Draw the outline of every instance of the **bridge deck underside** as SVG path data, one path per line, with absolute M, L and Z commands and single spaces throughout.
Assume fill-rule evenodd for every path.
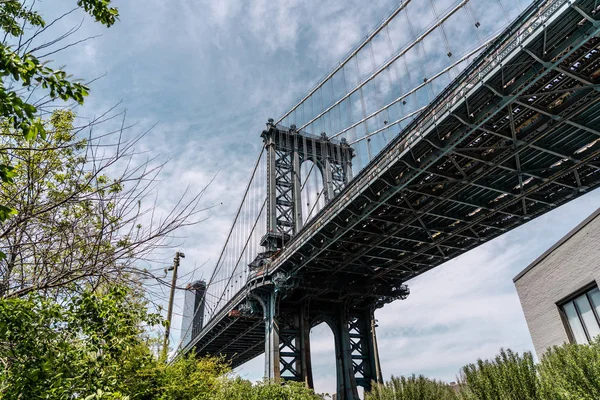
M 585 37 L 580 34 L 592 26 L 576 10 L 570 8 L 514 57 L 485 79 L 486 84 L 467 88 L 450 113 L 440 106 L 448 101 L 447 92 L 462 83 L 457 80 L 418 118 L 406 128 L 323 210 L 289 243 L 275 262 L 275 268 L 288 274 L 294 285 L 280 301 L 288 307 L 310 298 L 323 302 L 352 304 L 358 307 L 393 300 L 395 295 L 390 289 L 571 200 L 598 187 L 600 183 L 600 96 L 598 81 L 600 74 L 600 40 L 596 37 Z M 202 354 L 224 354 L 237 366 L 263 352 L 264 324 L 258 320 L 225 317 L 202 334 L 196 349 Z M 407 140 L 419 130 L 422 119 L 437 107 L 441 110 L 435 128 L 424 132 L 420 139 L 407 146 Z M 593 16 L 594 0 L 577 2 L 582 10 Z M 472 68 L 464 73 L 476 74 L 477 70 Z M 521 28 L 513 24 L 513 33 Z M 390 154 L 398 156 L 389 161 Z
M 219 323 L 214 326 L 208 334 L 204 335 L 201 339 L 195 346 L 195 351 L 199 356 L 214 355 L 221 355 L 232 364 L 234 368 L 248 361 L 264 352 L 264 321 L 260 315 L 255 317 L 246 317 L 242 318 L 231 316 L 227 316 L 220 319 Z
M 597 84 L 600 73 L 600 40 L 594 36 L 557 66 L 549 68 L 542 61 L 555 62 L 573 49 L 572 45 L 586 22 L 577 11 L 571 9 L 547 28 L 545 33 L 509 62 L 451 113 L 445 113 L 423 140 L 418 141 L 395 163 L 386 166 L 385 173 L 369 182 L 351 202 L 337 209 L 335 203 L 345 202 L 345 192 L 351 192 L 352 184 L 305 229 L 316 232 L 297 251 L 280 264 L 280 268 L 300 277 L 302 283 L 289 301 L 310 297 L 340 302 L 362 298 L 366 304 L 378 296 L 387 296 L 387 289 L 400 282 L 404 282 L 595 188 L 600 184 L 600 93 Z M 418 119 L 388 147 L 389 151 L 420 125 Z M 590 12 L 592 2 L 581 2 L 580 7 Z M 507 102 L 507 96 L 519 94 Z M 372 173 L 368 166 L 363 173 Z

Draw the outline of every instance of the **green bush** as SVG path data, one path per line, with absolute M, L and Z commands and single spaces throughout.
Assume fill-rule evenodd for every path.
M 461 380 L 460 398 L 467 400 L 502 400 L 506 399 L 541 400 L 595 400 L 600 399 L 600 338 L 589 345 L 566 344 L 548 349 L 537 366 L 534 362 L 532 354 L 528 352 L 520 355 L 509 350 L 501 350 L 500 354 L 493 360 L 480 361 L 466 366 L 462 369 Z
M 222 383 L 210 400 L 323 400 L 322 396 L 316 394 L 311 390 L 306 388 L 303 383 L 293 382 L 287 382 L 281 385 L 270 383 L 267 381 L 257 383 L 253 385 L 250 381 L 239 378 L 232 379 L 223 379 Z
M 174 362 L 168 364 L 155 357 L 152 361 L 136 371 L 127 387 L 126 393 L 130 396 L 130 400 L 212 400 L 216 392 L 227 378 L 231 370 L 229 366 L 221 358 L 213 357 L 195 358 L 193 353 L 186 357 L 180 357 Z
M 590 345 L 568 344 L 551 348 L 544 355 L 538 367 L 542 390 L 544 397 L 559 400 L 595 400 L 600 399 L 600 337 Z
M 476 364 L 470 364 L 462 368 L 460 393 L 462 399 L 475 400 L 503 400 L 507 399 L 532 400 L 543 399 L 540 395 L 540 386 L 537 375 L 535 362 L 531 353 L 527 352 L 522 355 L 511 351 L 502 349 L 499 355 L 492 360 L 478 360 Z
M 145 341 L 143 324 L 153 325 L 158 322 L 158 316 L 147 312 L 144 304 L 131 300 L 131 290 L 117 286 L 105 291 L 95 291 L 87 290 L 63 303 L 35 295 L 20 299 L 0 299 L 0 398 L 4 400 L 19 399 L 67 399 L 90 396 L 118 399 L 127 388 L 132 376 L 152 362 L 153 357 Z
M 462 368 L 459 379 L 459 386 L 455 389 L 444 383 L 419 376 L 392 378 L 387 383 L 374 385 L 372 391 L 366 395 L 366 400 L 445 400 L 449 399 L 474 400 L 600 400 L 600 336 L 591 345 L 566 344 L 548 349 L 539 364 L 535 363 L 532 353 L 528 352 L 521 354 L 508 350 L 503 350 L 492 360 L 479 360 Z
M 386 384 L 374 384 L 370 393 L 366 394 L 365 400 L 453 400 L 458 398 L 455 390 L 446 383 L 426 378 L 422 375 L 418 376 L 413 375 L 410 377 L 392 377 Z
M 152 338 L 146 334 L 146 329 L 160 322 L 159 315 L 148 313 L 142 300 L 129 287 L 115 286 L 109 289 L 85 290 L 63 302 L 35 295 L 16 299 L 0 299 L 0 400 L 46 400 L 71 399 L 94 400 L 264 400 L 321 400 L 314 392 L 297 383 L 281 385 L 264 382 L 253 385 L 248 381 L 231 377 L 231 367 L 219 357 L 194 358 L 192 354 L 168 364 L 151 351 Z

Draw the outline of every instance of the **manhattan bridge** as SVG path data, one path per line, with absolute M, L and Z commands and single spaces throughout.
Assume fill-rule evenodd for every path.
M 335 343 L 338 399 L 358 399 L 358 385 L 368 390 L 372 382 L 382 381 L 375 331 L 374 310 L 409 295 L 407 281 L 593 189 L 600 183 L 600 0 L 403 0 L 322 80 L 278 119 L 269 119 L 258 139 L 263 143 L 234 220 L 210 279 L 197 287 L 197 297 L 187 319 L 177 354 L 222 355 L 235 367 L 265 352 L 265 378 L 299 381 L 313 387 L 309 334 L 312 327 L 324 322 L 332 329 Z

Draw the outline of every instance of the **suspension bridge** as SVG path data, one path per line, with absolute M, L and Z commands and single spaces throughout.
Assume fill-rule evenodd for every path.
M 331 329 L 335 340 L 338 399 L 358 399 L 357 385 L 369 390 L 372 382 L 382 381 L 373 312 L 386 304 L 410 295 L 405 282 L 593 189 L 600 185 L 600 25 L 598 0 L 470 0 L 404 0 L 326 76 L 281 117 L 269 120 L 260 137 L 263 144 L 223 249 L 190 319 L 184 332 L 178 354 L 223 355 L 236 367 L 264 352 L 266 378 L 302 381 L 312 387 L 309 332 L 312 327 L 325 321 Z

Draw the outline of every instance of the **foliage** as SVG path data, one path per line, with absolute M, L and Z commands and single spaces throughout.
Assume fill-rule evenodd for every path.
M 124 283 L 144 277 L 155 278 L 152 274 L 139 270 L 135 264 L 158 248 L 168 246 L 170 233 L 182 226 L 191 223 L 189 219 L 196 211 L 202 192 L 189 201 L 179 201 L 166 217 L 155 213 L 155 204 L 145 205 L 144 201 L 161 167 L 150 168 L 147 163 L 136 165 L 130 160 L 135 156 L 134 146 L 140 136 L 128 142 L 120 141 L 122 131 L 116 131 L 113 137 L 108 135 L 107 140 L 116 140 L 107 146 L 92 136 L 82 140 L 81 129 L 73 126 L 75 115 L 70 111 L 55 111 L 45 125 L 47 135 L 29 140 L 15 133 L 12 126 L 0 124 L 0 147 L 11 151 L 0 152 L 0 163 L 12 162 L 11 178 L 12 184 L 0 186 L 0 203 L 16 211 L 0 224 L 0 249 L 8 256 L 0 261 L 0 297 L 19 297 L 34 291 L 51 295 L 75 291 L 84 283 L 95 286 L 103 282 Z M 118 175 L 110 175 L 118 170 Z
M 144 324 L 157 324 L 159 320 L 157 315 L 149 314 L 144 304 L 132 297 L 132 291 L 118 286 L 106 290 L 86 291 L 64 303 L 34 295 L 28 297 L 0 301 L 0 363 L 0 398 L 5 399 L 65 399 L 74 398 L 83 394 L 103 398 L 119 399 L 126 387 L 127 379 L 122 379 L 152 362 L 153 358 L 144 342 Z
M 469 400 L 505 399 L 558 400 L 590 400 L 600 398 L 600 338 L 589 345 L 566 344 L 548 349 L 539 364 L 535 364 L 531 353 L 527 352 L 522 355 L 516 354 L 509 350 L 503 351 L 492 361 L 484 361 L 480 360 L 475 364 L 468 365 L 463 368 L 461 380 L 461 398 Z
M 130 385 L 131 400 L 185 400 L 192 399 L 197 400 L 212 399 L 214 393 L 220 386 L 226 375 L 230 372 L 230 367 L 219 357 L 208 357 L 200 359 L 195 358 L 193 353 L 186 357 L 182 357 L 169 364 L 162 362 L 155 362 L 152 368 L 140 369 L 133 380 L 138 383 Z
M 86 290 L 68 299 L 51 299 L 34 293 L 26 298 L 0 299 L 0 396 L 3 400 L 24 399 L 33 400 L 44 399 L 127 400 L 211 400 L 216 399 L 317 400 L 321 398 L 299 384 L 274 385 L 263 382 L 253 386 L 250 382 L 230 377 L 230 368 L 222 359 L 213 357 L 197 359 L 192 356 L 182 357 L 169 364 L 158 358 L 151 350 L 153 339 L 146 334 L 147 328 L 162 322 L 157 314 L 149 314 L 139 292 L 123 286 L 112 286 Z
M 0 46 L 0 121 L 12 128 L 15 133 L 21 135 L 29 141 L 39 136 L 44 138 L 46 134 L 45 129 L 39 114 L 41 104 L 47 104 L 55 100 L 72 101 L 82 104 L 89 91 L 87 86 L 68 77 L 67 73 L 61 69 L 54 69 L 36 55 L 36 52 L 58 42 L 60 38 L 38 46 L 30 50 L 31 43 L 47 28 L 46 22 L 40 14 L 33 9 L 35 2 L 31 5 L 19 0 L 3 0 L 0 4 L 0 27 L 4 32 L 4 39 Z M 118 16 L 118 10 L 111 6 L 111 0 L 78 0 L 77 4 L 90 14 L 98 22 L 108 27 L 114 24 Z M 0 165 L 0 183 L 11 184 L 12 165 L 3 161 Z M 15 210 L 0 202 L 0 222 L 6 220 Z M 41 93 L 32 97 L 32 91 L 37 90 Z M 27 37 L 24 35 L 30 30 L 36 31 Z M 35 98 L 44 100 L 39 104 L 34 103 Z M 0 251 L 0 257 L 5 256 Z
M 591 400 L 600 399 L 600 337 L 590 345 L 566 344 L 548 349 L 537 366 L 530 351 L 521 355 L 510 350 L 503 350 L 492 360 L 479 360 L 462 368 L 459 387 L 451 388 L 447 384 L 419 376 L 393 378 L 385 384 L 375 384 L 370 394 L 366 394 L 366 400 L 456 399 L 471 400 Z
M 250 381 L 238 378 L 232 379 L 222 380 L 216 392 L 211 398 L 214 400 L 320 400 L 324 398 L 311 390 L 306 388 L 303 383 L 295 382 L 287 382 L 281 385 L 269 383 L 268 381 L 259 382 L 253 385 Z
M 527 352 L 522 355 L 511 351 L 502 349 L 494 360 L 478 360 L 476 364 L 470 364 L 463 367 L 461 380 L 463 384 L 462 394 L 464 399 L 491 400 L 517 399 L 529 400 L 540 399 L 540 391 L 535 362 L 531 353 Z
M 96 19 L 96 21 L 101 23 L 109 27 L 113 25 L 118 17 L 119 14 L 117 9 L 113 7 L 110 7 L 111 0 L 78 0 L 77 4 Z
M 4 185 L 0 190 L 0 202 L 15 211 L 8 220 L 0 224 L 0 244 L 8 256 L 5 260 L 0 260 L 2 281 L 1 295 L 6 296 L 27 294 L 33 288 L 48 289 L 66 278 L 70 283 L 76 281 L 75 277 L 90 273 L 89 262 L 99 257 L 91 257 L 99 248 L 103 247 L 102 259 L 110 249 L 110 245 L 100 233 L 103 223 L 103 210 L 99 208 L 97 200 L 102 200 L 110 208 L 114 208 L 114 201 L 103 191 L 97 191 L 98 184 L 110 182 L 106 176 L 92 177 L 85 173 L 85 164 L 88 160 L 83 151 L 87 149 L 86 141 L 77 139 L 72 132 L 74 113 L 67 111 L 55 112 L 47 126 L 48 134 L 46 138 L 37 137 L 32 140 L 13 134 L 13 129 L 5 123 L 2 128 L 0 140 L 4 148 L 12 149 L 10 153 L 0 153 L 0 160 L 5 163 L 12 159 L 14 166 L 11 172 L 11 185 Z M 108 189 L 113 192 L 119 192 L 118 182 Z
M 375 384 L 370 393 L 366 394 L 365 400 L 451 400 L 458 399 L 456 391 L 446 383 L 426 378 L 422 375 L 418 376 L 413 375 L 410 377 L 396 377 L 392 376 L 390 380 L 384 384 Z
M 543 393 L 542 398 L 550 398 L 558 400 L 591 400 L 600 398 L 600 336 L 591 345 L 567 344 L 549 349 L 542 358 L 538 368 Z

